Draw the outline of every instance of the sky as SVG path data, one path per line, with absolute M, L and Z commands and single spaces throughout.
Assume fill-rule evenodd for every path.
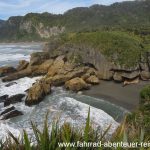
M 43 12 L 49 12 L 55 14 L 61 14 L 72 8 L 79 7 L 85 7 L 90 6 L 94 4 L 102 4 L 107 5 L 111 4 L 115 2 L 119 2 L 124 1 L 126 0 L 0 0 L 0 19 L 4 19 L 5 20 L 12 16 L 24 15 L 30 12 L 42 13 Z

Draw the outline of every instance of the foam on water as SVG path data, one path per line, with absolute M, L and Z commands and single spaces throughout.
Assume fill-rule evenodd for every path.
M 6 83 L 0 82 L 0 96 L 4 95 L 6 94 L 10 96 L 22 93 L 26 93 L 24 92 L 31 87 L 34 82 L 35 84 L 36 80 L 37 80 L 41 78 L 42 77 L 36 77 L 32 78 L 27 77 L 23 78 L 13 81 L 13 82 L 17 83 L 12 85 L 13 86 L 7 87 L 5 85 L 12 82 L 4 82 Z
M 1 56 L 0 62 L 8 61 L 21 60 L 25 60 L 29 61 L 30 59 L 30 55 L 16 54 L 1 54 L 0 52 L 0 58 Z
M 15 128 L 16 127 L 12 127 L 12 126 L 7 124 L 7 123 L 0 122 L 0 140 L 1 138 L 4 142 L 6 137 L 7 137 L 8 133 L 9 130 L 13 135 L 15 135 L 17 137 L 19 137 L 21 134 L 20 130 Z
M 19 60 L 25 60 L 29 61 L 30 57 L 30 54 L 34 52 L 41 51 L 42 49 L 42 44 L 30 43 L 28 44 L 0 44 L 0 66 L 11 65 L 11 66 L 15 66 L 17 65 Z
M 89 105 L 79 101 L 83 98 L 86 99 L 87 97 L 83 95 L 80 96 L 80 100 L 78 97 L 73 97 L 72 93 L 70 93 L 59 87 L 60 88 L 52 88 L 52 94 L 48 96 L 39 104 L 31 107 L 25 106 L 24 101 L 20 103 L 13 104 L 17 110 L 22 111 L 24 115 L 13 118 L 6 121 L 0 121 L 0 139 L 4 139 L 7 135 L 7 130 L 11 131 L 15 136 L 17 136 L 22 133 L 22 129 L 24 129 L 32 136 L 33 132 L 31 128 L 30 120 L 34 121 L 38 126 L 38 127 L 42 128 L 43 123 L 43 119 L 45 118 L 47 111 L 50 111 L 49 116 L 49 123 L 53 122 L 53 119 L 59 116 L 60 118 L 60 124 L 63 124 L 64 122 L 68 122 L 75 126 L 80 127 L 85 126 L 87 116 L 89 108 Z M 2 44 L 0 47 L 0 55 L 1 59 L 0 62 L 0 66 L 5 65 L 13 64 L 15 67 L 19 60 L 25 59 L 29 59 L 31 52 L 35 51 L 39 51 L 41 47 L 38 45 L 33 44 L 27 45 L 17 44 L 19 45 L 13 44 Z M 111 128 L 109 132 L 110 134 L 115 131 L 119 124 L 112 117 L 102 110 L 94 107 L 90 106 L 90 114 L 91 120 L 94 126 L 98 127 L 102 132 L 111 124 Z M 23 93 L 32 86 L 32 84 L 42 77 L 30 78 L 26 77 L 21 79 L 13 81 L 17 83 L 7 87 L 5 85 L 12 82 L 4 83 L 0 82 L 0 96 L 1 96 L 6 94 L 10 96 L 18 94 Z M 0 103 L 0 108 L 2 112 L 4 109 L 2 103 Z M 91 101 L 94 100 L 91 96 Z M 11 107 L 12 105 L 8 106 Z
M 33 135 L 33 131 L 32 131 L 30 122 L 31 120 L 35 122 L 38 126 L 38 127 L 42 128 L 43 122 L 43 120 L 47 111 L 50 111 L 49 118 L 49 122 L 50 124 L 53 120 L 53 119 L 59 116 L 60 120 L 59 120 L 61 125 L 65 122 L 70 122 L 73 126 L 84 127 L 85 125 L 88 112 L 89 108 L 89 105 L 78 101 L 78 100 L 72 97 L 72 94 L 66 91 L 59 87 L 60 88 L 51 88 L 54 92 L 50 95 L 46 97 L 44 101 L 43 101 L 39 104 L 31 107 L 25 106 L 24 102 L 13 104 L 17 110 L 18 110 L 22 111 L 24 115 L 23 116 L 19 116 L 11 119 L 6 122 L 0 122 L 0 128 L 1 126 L 0 133 L 0 138 L 4 138 L 7 134 L 6 130 L 8 129 L 10 131 L 16 136 L 17 136 L 22 133 L 22 130 L 25 129 L 29 134 L 31 136 Z M 109 134 L 113 133 L 118 126 L 119 125 L 112 117 L 102 110 L 90 106 L 90 116 L 92 123 L 94 127 L 98 128 L 102 131 L 104 131 L 110 124 L 112 125 Z M 24 93 L 25 90 L 31 87 L 31 85 L 38 79 L 42 77 L 30 78 L 27 77 L 14 81 L 18 84 L 15 84 L 9 87 L 5 87 L 6 83 L 1 83 L 0 91 L 0 95 L 9 94 L 10 96 L 15 94 Z

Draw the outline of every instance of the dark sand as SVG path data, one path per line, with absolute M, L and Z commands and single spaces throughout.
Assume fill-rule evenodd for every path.
M 140 83 L 136 84 L 128 85 L 124 87 L 123 87 L 121 83 L 116 83 L 112 81 L 101 81 L 100 85 L 92 86 L 93 87 L 89 90 L 84 92 L 83 94 L 94 97 L 99 98 L 103 98 L 103 99 L 120 106 L 130 111 L 131 111 L 137 108 L 139 103 L 140 97 L 140 92 L 142 88 L 146 85 L 150 84 L 150 82 L 148 81 L 140 81 Z

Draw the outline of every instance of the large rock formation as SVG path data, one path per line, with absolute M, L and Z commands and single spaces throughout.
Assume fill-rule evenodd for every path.
M 19 64 L 17 68 L 17 71 L 19 71 L 23 70 L 27 68 L 29 64 L 29 62 L 25 60 L 21 60 L 20 62 L 19 60 Z
M 77 77 L 75 78 L 74 78 L 70 80 L 65 83 L 65 88 L 70 90 L 73 91 L 77 92 L 81 90 L 86 90 L 90 88 L 90 85 L 85 82 L 82 78 Z
M 86 82 L 90 84 L 94 84 L 95 85 L 100 83 L 99 79 L 97 79 L 99 78 L 94 75 L 90 76 L 89 78 L 87 78 Z
M 27 94 L 28 94 L 26 99 L 25 102 L 26 105 L 33 105 L 38 103 L 43 100 L 44 97 L 51 92 L 51 87 L 50 83 L 42 79 L 38 81 L 28 90 Z
M 11 73 L 13 73 L 17 70 L 13 67 L 7 66 L 3 67 L 1 67 L 0 70 L 0 77 L 5 76 Z

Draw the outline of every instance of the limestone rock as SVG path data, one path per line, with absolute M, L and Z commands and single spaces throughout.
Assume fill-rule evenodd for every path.
M 17 71 L 19 71 L 23 70 L 27 68 L 29 64 L 29 62 L 25 60 L 21 60 L 20 62 L 19 60 L 19 64 L 17 68 Z
M 30 76 L 31 76 L 33 72 L 31 68 L 27 68 L 27 69 L 22 70 L 18 72 L 12 74 L 6 77 L 2 78 L 3 83 L 4 82 L 16 80 L 23 77 Z
M 31 67 L 33 71 L 32 72 L 32 76 L 43 75 L 47 74 L 47 73 L 49 69 L 53 64 L 53 59 L 49 59 L 45 61 L 40 65 L 38 65 Z
M 90 88 L 89 84 L 88 84 L 81 78 L 77 77 L 75 78 L 70 80 L 65 83 L 65 85 L 66 89 L 67 89 L 77 92 L 82 90 L 86 90 Z
M 100 83 L 99 79 L 94 75 L 91 76 L 85 81 L 90 84 L 94 84 L 95 85 Z
M 59 70 L 59 69 L 63 68 L 63 67 L 65 63 L 65 56 L 60 56 L 56 58 L 52 66 L 52 67 L 49 68 L 48 72 L 48 76 L 52 76 L 56 75 Z
M 140 74 L 141 79 L 144 80 L 150 80 L 150 72 L 148 71 L 142 71 Z
M 40 79 L 42 80 L 36 82 L 28 91 L 27 97 L 25 101 L 26 105 L 33 105 L 38 103 L 43 100 L 44 97 L 51 92 L 51 87 L 50 83 L 44 80 L 45 79 Z
M 112 71 L 106 70 L 102 72 L 99 71 L 98 74 L 98 78 L 104 80 L 112 80 L 113 78 L 114 72 Z
M 123 73 L 117 72 L 116 71 L 113 77 L 114 81 L 118 82 L 122 82 L 123 81 L 122 74 Z
M 49 53 L 45 52 L 36 52 L 31 54 L 30 63 L 29 65 L 31 66 L 38 65 L 42 64 L 44 61 L 50 58 L 49 55 Z
M 13 73 L 17 70 L 13 67 L 5 66 L 6 67 L 1 67 L 0 70 L 0 77 L 7 75 L 11 73 Z

